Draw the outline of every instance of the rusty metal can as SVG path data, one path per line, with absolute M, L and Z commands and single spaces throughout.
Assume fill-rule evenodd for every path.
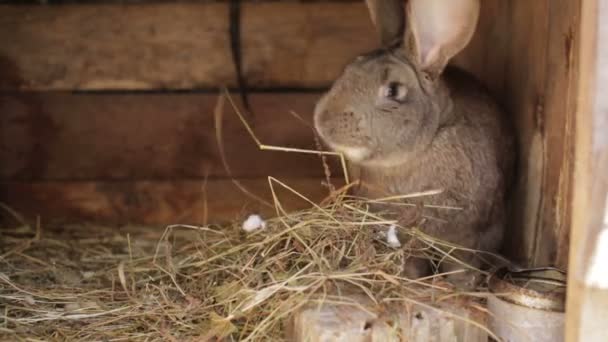
M 542 268 L 513 271 L 503 268 L 494 273 L 489 280 L 489 293 L 488 304 L 490 329 L 504 342 L 518 342 L 522 341 L 545 342 L 560 342 L 564 340 L 566 276 L 563 271 L 553 268 Z

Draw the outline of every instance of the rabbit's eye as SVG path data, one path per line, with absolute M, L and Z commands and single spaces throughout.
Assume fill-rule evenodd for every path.
M 391 82 L 386 85 L 383 85 L 380 89 L 380 95 L 385 98 L 386 98 L 400 102 L 404 101 L 407 94 L 407 90 L 405 86 L 398 82 Z

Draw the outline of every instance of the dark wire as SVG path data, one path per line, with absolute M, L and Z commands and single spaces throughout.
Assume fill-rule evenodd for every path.
M 229 17 L 230 27 L 230 40 L 232 57 L 236 72 L 237 84 L 243 105 L 246 111 L 251 114 L 251 109 L 249 101 L 248 92 L 245 78 L 243 74 L 242 67 L 241 32 L 241 11 L 240 0 L 231 0 L 230 3 Z

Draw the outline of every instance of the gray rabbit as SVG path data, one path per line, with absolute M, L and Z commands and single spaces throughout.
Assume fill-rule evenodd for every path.
M 497 252 L 501 246 L 505 229 L 506 189 L 510 183 L 515 153 L 512 131 L 502 112 L 478 81 L 463 71 L 447 66 L 449 60 L 466 46 L 474 33 L 480 9 L 479 0 L 409 0 L 404 4 L 405 0 L 367 0 L 367 4 L 383 45 L 381 49 L 358 57 L 344 69 L 343 73 L 316 105 L 314 119 L 315 127 L 324 144 L 348 158 L 350 172 L 361 181 L 355 195 L 374 198 L 439 189 L 444 190 L 440 194 L 412 201 L 418 206 L 391 206 L 388 210 L 405 225 L 417 224 L 427 234 L 472 249 Z M 414 278 L 428 275 L 431 269 L 428 260 L 411 258 L 405 264 L 405 275 Z M 477 280 L 472 273 L 464 272 L 450 276 L 455 283 L 471 287 Z M 481 262 L 470 253 L 458 252 L 453 255 L 477 267 Z M 440 271 L 449 272 L 463 267 L 448 260 L 440 265 Z M 421 207 L 423 202 L 436 207 Z M 453 207 L 459 210 L 438 207 Z M 381 206 L 377 210 L 387 209 Z

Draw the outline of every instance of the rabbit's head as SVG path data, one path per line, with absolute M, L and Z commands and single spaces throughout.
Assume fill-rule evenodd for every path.
M 401 163 L 414 153 L 423 150 L 432 140 L 442 123 L 450 119 L 452 102 L 448 90 L 442 81 L 441 75 L 449 60 L 467 45 L 474 32 L 479 13 L 479 0 L 409 0 L 404 7 L 405 0 L 366 0 L 372 19 L 380 35 L 381 49 L 358 57 L 348 65 L 329 91 L 318 103 L 315 109 L 315 127 L 324 142 L 333 149 L 344 154 L 352 162 L 371 165 L 389 166 Z

